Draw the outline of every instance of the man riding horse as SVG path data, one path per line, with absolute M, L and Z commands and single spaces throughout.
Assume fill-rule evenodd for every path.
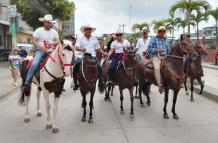
M 51 44 L 56 45 L 58 45 L 60 42 L 58 34 L 54 29 L 52 29 L 54 21 L 52 15 L 48 15 L 48 14 L 43 17 L 44 18 L 39 18 L 39 21 L 43 22 L 43 26 L 35 30 L 35 31 L 33 34 L 33 36 L 32 41 L 36 49 L 34 58 L 30 68 L 28 72 L 27 77 L 25 81 L 24 89 L 27 93 L 30 90 L 31 84 L 34 74 L 38 68 L 43 58 L 44 58 L 55 49 L 51 48 L 46 48 L 44 42 L 47 41 Z
M 93 37 L 92 34 L 96 29 L 90 25 L 84 25 L 86 26 L 82 26 L 81 29 L 80 29 L 83 34 L 82 37 L 80 37 L 77 39 L 75 47 L 77 52 L 78 51 L 81 52 L 81 58 L 77 60 L 77 61 L 74 66 L 73 71 L 74 86 L 74 90 L 77 90 L 79 86 L 77 82 L 77 73 L 79 72 L 79 68 L 82 62 L 82 57 L 84 53 L 88 54 L 92 57 L 96 57 L 96 53 L 97 51 L 106 56 L 107 56 L 107 53 L 106 53 L 101 49 L 98 41 L 97 38 Z M 100 64 L 99 63 L 97 64 L 99 76 L 99 86 L 102 86 L 104 84 L 102 78 L 102 68 Z
M 150 40 L 150 38 L 148 36 L 149 31 L 146 29 L 144 30 L 143 31 L 143 37 L 139 39 L 138 40 L 136 46 L 137 50 L 138 48 L 137 54 L 139 54 L 142 59 L 145 52 L 146 54 Z
M 108 59 L 106 60 L 109 60 L 110 56 L 114 53 L 115 53 L 112 59 L 112 61 L 110 65 L 108 73 L 109 75 L 109 79 L 111 82 L 116 71 L 119 60 L 124 52 L 129 45 L 130 47 L 130 43 L 125 39 L 123 39 L 123 34 L 122 30 L 117 30 L 116 35 L 116 40 L 112 42 L 111 47 L 111 48 L 108 54 Z
M 150 56 L 151 56 L 155 71 L 154 71 L 157 84 L 159 88 L 159 92 L 162 93 L 164 90 L 164 86 L 162 84 L 161 74 L 160 71 L 161 61 L 160 57 L 163 57 L 169 53 L 169 50 L 170 46 L 168 41 L 166 37 L 165 36 L 166 32 L 166 28 L 164 26 L 160 26 L 158 30 L 158 32 L 157 36 L 151 39 L 148 47 L 148 51 Z

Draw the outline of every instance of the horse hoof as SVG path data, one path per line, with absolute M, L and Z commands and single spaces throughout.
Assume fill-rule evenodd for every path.
M 186 95 L 189 95 L 189 92 L 186 92 Z
M 36 116 L 39 117 L 43 116 L 42 115 L 41 111 L 40 113 L 39 111 Z
M 165 114 L 163 115 L 164 119 L 169 119 L 169 118 L 168 114 Z
M 147 105 L 150 106 L 152 104 L 149 102 L 147 102 Z
M 134 96 L 135 99 L 139 99 L 139 96 Z
M 192 102 L 194 102 L 194 99 L 192 98 L 189 100 Z
M 93 123 L 93 119 L 89 119 L 88 123 L 91 124 Z
M 87 121 L 86 118 L 87 117 L 82 117 L 82 120 L 80 121 L 85 122 Z
M 29 123 L 30 122 L 30 118 L 25 118 L 24 121 L 25 123 Z
M 134 114 L 130 114 L 130 119 L 133 120 L 134 118 Z
M 121 109 L 120 114 L 125 114 L 125 112 L 126 111 L 122 110 Z
M 174 114 L 173 117 L 174 119 L 179 120 L 179 116 L 176 114 Z
M 59 129 L 57 128 L 53 128 L 52 131 L 52 133 L 58 133 L 59 131 Z
M 200 95 L 202 95 L 202 92 L 199 92 Z
M 52 124 L 47 124 L 46 127 L 46 129 L 51 129 L 52 128 Z
M 109 97 L 108 102 L 112 102 L 112 101 Z

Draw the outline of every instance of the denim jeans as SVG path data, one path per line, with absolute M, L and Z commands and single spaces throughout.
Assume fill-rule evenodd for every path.
M 25 84 L 30 84 L 34 75 L 34 74 L 37 69 L 38 67 L 39 69 L 39 66 L 43 58 L 45 58 L 47 56 L 46 53 L 41 50 L 37 50 L 35 53 L 33 61 L 31 66 L 28 71 L 27 77 L 25 81 Z
M 110 65 L 108 73 L 109 74 L 109 78 L 111 81 L 116 71 L 119 60 L 118 62 L 118 58 L 120 54 L 115 54 L 112 59 L 112 61 Z

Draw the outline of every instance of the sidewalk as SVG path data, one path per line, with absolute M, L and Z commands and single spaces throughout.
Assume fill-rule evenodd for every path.
M 20 81 L 21 81 L 19 77 L 18 81 L 18 85 L 16 86 L 15 87 L 12 83 L 13 80 L 10 74 L 9 67 L 8 69 L 9 65 L 7 62 L 0 62 L 0 99 L 1 99 L 8 95 L 12 92 L 19 88 L 20 86 Z
M 202 65 L 204 68 L 215 69 L 213 70 L 218 70 L 218 66 L 215 66 L 214 63 L 209 63 L 203 62 Z

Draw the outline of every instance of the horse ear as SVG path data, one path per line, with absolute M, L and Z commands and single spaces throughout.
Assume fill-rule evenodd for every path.
M 135 48 L 133 52 L 136 53 L 138 50 L 138 48 Z

